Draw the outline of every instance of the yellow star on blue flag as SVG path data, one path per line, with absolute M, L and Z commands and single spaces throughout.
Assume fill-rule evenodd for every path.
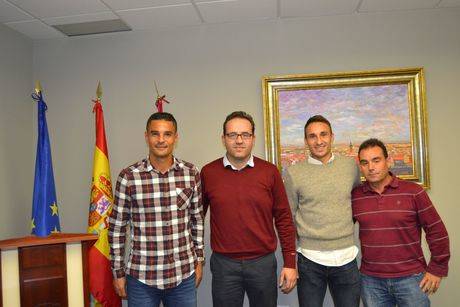
M 58 215 L 58 208 L 56 204 L 57 203 L 53 203 L 50 207 L 52 211 L 51 215 L 54 216 L 54 215 Z

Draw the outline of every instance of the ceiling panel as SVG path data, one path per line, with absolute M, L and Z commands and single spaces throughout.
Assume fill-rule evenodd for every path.
M 19 32 L 20 32 L 33 39 L 44 39 L 57 38 L 66 37 L 66 36 L 53 28 L 37 20 L 32 21 L 22 22 L 16 22 L 6 23 L 7 26 Z
M 30 16 L 6 1 L 0 0 L 0 23 L 12 22 L 17 21 L 24 21 L 33 19 L 34 18 Z
M 239 21 L 260 19 L 275 18 L 277 17 L 277 0 L 229 0 L 227 1 L 195 2 L 205 22 L 215 23 L 220 22 L 234 22 Z
M 460 0 L 442 0 L 439 5 L 439 7 L 460 7 Z
M 386 11 L 402 10 L 421 9 L 434 8 L 438 4 L 439 0 L 363 0 L 359 10 L 361 12 Z
M 121 10 L 139 8 L 156 7 L 172 5 L 183 4 L 189 4 L 192 2 L 189 0 L 103 0 L 105 4 L 114 10 Z
M 92 13 L 109 10 L 108 7 L 98 0 L 24 0 L 7 0 L 13 3 L 20 7 L 34 16 L 38 18 L 58 17 Z
M 350 14 L 356 11 L 358 5 L 361 0 L 280 0 L 280 13 L 281 17 L 291 17 L 314 16 L 334 15 L 341 14 Z
M 183 5 L 171 6 L 155 8 L 138 9 L 117 11 L 117 13 L 133 30 L 154 29 L 159 28 L 179 26 L 196 25 L 202 23 L 192 4 L 185 4 Z
M 107 20 L 119 19 L 120 18 L 111 11 L 107 11 L 105 12 L 96 13 L 90 14 L 86 14 L 71 16 L 57 17 L 47 18 L 43 19 L 44 22 L 51 25 L 58 25 L 67 24 L 80 23 Z
M 350 14 L 358 14 L 362 12 L 373 12 L 424 9 L 436 9 L 444 7 L 460 7 L 460 0 L 0 0 L 0 23 L 4 23 L 33 38 L 62 37 L 60 33 L 47 25 L 56 25 L 98 22 L 120 18 L 134 30 L 141 30 L 193 25 L 208 23 L 242 22 L 251 20 Z

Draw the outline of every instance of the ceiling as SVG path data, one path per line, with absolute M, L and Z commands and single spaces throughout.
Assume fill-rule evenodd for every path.
M 460 7 L 460 0 L 0 0 L 0 22 L 33 39 L 42 39 L 67 37 L 51 26 L 57 25 L 81 23 L 120 19 L 134 31 L 140 30 L 203 25 L 210 24 L 248 21 L 320 16 L 406 10 L 433 9 L 453 7 Z

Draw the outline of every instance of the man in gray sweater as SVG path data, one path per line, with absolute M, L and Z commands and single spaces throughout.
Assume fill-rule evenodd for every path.
M 360 183 L 359 169 L 353 159 L 333 154 L 331 149 L 334 138 L 330 122 L 321 115 L 315 115 L 308 120 L 304 128 L 305 142 L 310 152 L 307 161 L 290 166 L 285 173 L 285 185 L 297 230 L 298 240 L 298 263 L 299 279 L 297 290 L 300 307 L 322 307 L 326 290 L 328 286 L 336 307 L 350 307 L 359 306 L 360 292 L 360 277 L 356 261 L 358 249 L 354 244 L 354 227 L 352 218 L 351 199 L 351 190 Z

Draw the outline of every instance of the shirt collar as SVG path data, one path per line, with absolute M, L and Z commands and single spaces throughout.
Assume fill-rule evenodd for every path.
M 151 165 L 149 157 L 147 156 L 142 162 L 139 168 L 139 171 L 144 172 L 149 172 L 153 171 L 158 172 L 153 166 L 154 165 Z M 169 169 L 168 171 L 172 170 L 172 169 L 176 170 L 180 170 L 184 165 L 180 160 L 175 157 L 173 157 L 173 163 Z
M 238 171 L 243 169 L 247 166 L 252 167 L 254 167 L 254 158 L 252 154 L 251 155 L 245 166 L 244 165 L 241 169 L 237 169 L 235 166 L 234 167 L 228 159 L 226 154 L 223 158 L 223 163 L 224 167 L 229 167 L 229 166 L 234 170 Z
M 392 179 L 390 182 L 386 187 L 385 185 L 384 191 L 389 187 L 394 188 L 394 189 L 399 187 L 399 183 L 400 179 L 397 177 L 390 171 L 389 174 L 391 175 Z M 372 192 L 373 190 L 368 181 L 365 181 L 362 186 L 363 193 Z
M 307 162 L 310 164 L 319 165 L 323 165 L 323 163 L 319 160 L 315 158 L 314 158 L 310 155 L 309 154 Z M 335 158 L 335 156 L 333 152 L 330 158 L 327 162 L 326 164 L 328 164 L 332 162 Z

